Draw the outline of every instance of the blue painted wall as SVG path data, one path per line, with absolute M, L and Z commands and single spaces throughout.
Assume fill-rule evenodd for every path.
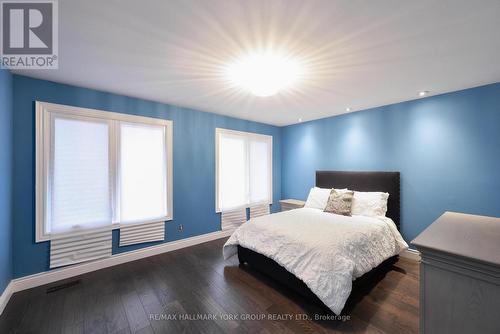
M 402 233 L 406 240 L 411 240 L 446 210 L 500 216 L 500 83 L 362 111 L 284 127 L 282 134 L 282 197 L 306 199 L 309 188 L 314 185 L 315 170 L 380 170 L 401 172 Z
M 12 253 L 12 217 L 11 213 L 12 177 L 12 117 L 13 113 L 12 102 L 12 75 L 7 70 L 0 70 L 0 295 L 12 278 L 13 267 L 12 262 L 13 258 Z
M 35 207 L 34 187 L 35 183 L 35 117 L 34 100 L 42 101 L 173 120 L 174 160 L 173 172 L 174 178 L 174 220 L 167 224 L 167 242 L 220 230 L 220 218 L 215 212 L 215 128 L 219 127 L 265 134 L 273 136 L 273 210 L 278 210 L 281 193 L 281 129 L 277 127 L 149 101 L 35 79 L 14 75 L 14 175 L 13 210 L 15 226 L 14 231 L 14 278 L 48 270 L 49 252 L 49 243 L 34 243 Z M 117 245 L 118 239 L 116 230 L 113 239 L 113 253 L 126 251 L 151 245 L 130 246 L 118 249 Z M 184 224 L 184 230 L 180 233 L 177 228 L 179 224 Z

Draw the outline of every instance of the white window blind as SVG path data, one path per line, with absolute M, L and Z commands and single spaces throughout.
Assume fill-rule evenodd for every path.
M 137 241 L 142 243 L 140 234 L 147 240 L 163 238 L 164 232 L 159 231 L 162 224 L 157 223 L 172 220 L 172 122 L 164 120 L 47 103 L 36 102 L 36 242 L 57 238 L 60 245 L 59 235 L 70 236 L 75 233 L 87 232 L 103 228 L 117 228 L 134 225 L 127 233 L 128 239 L 127 244 Z M 136 238 L 132 235 L 135 230 L 139 236 Z
M 271 151 L 272 147 L 268 139 L 266 138 L 254 137 L 252 136 L 249 140 L 248 146 L 249 154 L 249 204 L 260 203 L 265 203 L 267 204 L 272 202 L 271 195 L 271 189 L 272 161 Z
M 120 215 L 119 220 L 122 224 L 149 221 L 161 219 L 167 216 L 167 162 L 165 140 L 165 128 L 161 126 L 120 123 L 120 138 L 119 177 L 120 183 L 119 199 Z
M 230 230 L 235 229 L 241 225 L 242 224 L 246 222 L 246 209 L 244 208 L 239 208 L 241 209 L 227 210 L 222 212 L 221 215 L 221 229 L 224 230 Z
M 50 268 L 54 268 L 104 258 L 112 256 L 112 235 L 111 226 L 108 225 L 107 227 L 81 232 L 65 234 L 54 234 L 50 243 Z
M 245 138 L 229 135 L 220 135 L 219 148 L 219 209 L 225 210 L 243 206 L 247 203 L 247 170 L 248 164 L 246 150 L 246 143 Z
M 46 233 L 62 233 L 74 230 L 103 226 L 110 223 L 112 218 L 109 160 L 110 156 L 109 149 L 109 123 L 105 120 L 97 120 L 80 118 L 72 119 L 57 116 L 53 118 L 52 160 L 50 178 L 50 189 L 48 213 L 48 219 L 51 223 L 46 225 Z
M 239 208 L 245 208 L 255 204 L 272 204 L 272 137 L 265 135 L 221 129 L 217 128 L 216 134 L 216 212 L 222 212 Z
M 254 218 L 270 214 L 270 206 L 267 204 L 256 204 L 258 205 L 250 206 L 250 218 Z
M 165 240 L 165 223 L 162 221 L 155 223 L 150 223 L 145 226 L 144 224 L 125 224 L 120 228 L 119 247 L 142 243 L 149 242 L 161 241 Z

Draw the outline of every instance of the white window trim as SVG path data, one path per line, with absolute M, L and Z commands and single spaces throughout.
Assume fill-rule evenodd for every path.
M 241 209 L 246 209 L 252 206 L 259 204 L 265 204 L 272 205 L 273 201 L 273 137 L 269 135 L 260 134 L 256 133 L 233 130 L 221 128 L 216 128 L 215 135 L 215 203 L 216 213 L 222 212 L 219 206 L 219 184 L 218 180 L 219 176 L 219 134 L 224 134 L 241 136 L 245 136 L 249 138 L 254 138 L 268 142 L 270 149 L 268 153 L 268 169 L 270 170 L 269 181 L 269 202 L 250 203 L 250 204 L 235 208 L 232 208 L 232 210 Z
M 48 176 L 51 141 L 51 118 L 56 115 L 70 116 L 74 118 L 95 118 L 105 120 L 147 124 L 150 125 L 160 125 L 166 127 L 165 137 L 167 145 L 167 216 L 138 223 L 143 224 L 153 223 L 163 221 L 168 221 L 173 220 L 173 122 L 168 120 L 111 112 L 93 109 L 69 106 L 44 102 L 36 101 L 35 105 L 36 113 L 35 128 L 36 126 L 36 167 L 35 194 L 36 198 L 35 221 L 36 219 L 35 242 L 40 242 L 47 241 L 51 239 L 50 233 L 45 233 Z M 116 184 L 118 181 L 116 148 L 113 151 L 110 161 L 111 167 L 112 201 L 114 210 Z M 111 134 L 110 147 L 117 146 L 118 144 L 116 136 L 116 122 L 111 122 L 110 130 Z M 117 229 L 121 227 L 121 224 L 112 221 L 112 228 Z

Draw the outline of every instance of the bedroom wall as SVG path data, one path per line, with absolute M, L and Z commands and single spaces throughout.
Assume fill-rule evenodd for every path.
M 11 207 L 12 185 L 11 181 L 12 177 L 12 117 L 13 113 L 12 102 L 12 74 L 6 70 L 0 70 L 0 296 L 12 278 L 12 273 L 13 269 L 12 262 L 13 257 L 12 252 L 12 220 Z
M 15 224 L 14 231 L 14 277 L 19 277 L 48 270 L 49 242 L 34 243 L 34 217 L 35 199 L 34 195 L 35 177 L 35 131 L 34 124 L 35 116 L 34 101 L 38 100 L 42 101 L 173 120 L 173 134 L 174 220 L 166 224 L 166 242 L 208 233 L 220 230 L 220 217 L 215 212 L 215 128 L 218 127 L 273 135 L 273 211 L 278 210 L 281 196 L 281 129 L 277 127 L 154 102 L 103 92 L 14 75 L 14 176 L 13 211 Z M 155 243 L 118 248 L 118 231 L 113 232 L 113 252 L 116 253 L 149 246 Z M 177 231 L 180 224 L 184 227 L 182 232 Z
M 405 239 L 409 242 L 446 210 L 500 217 L 500 82 L 491 85 L 385 106 L 285 127 L 282 134 L 282 198 L 305 199 L 314 182 L 315 170 L 376 170 L 401 172 L 402 211 L 401 230 Z

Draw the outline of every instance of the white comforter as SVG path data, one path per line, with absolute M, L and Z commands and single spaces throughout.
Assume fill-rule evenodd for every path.
M 300 279 L 336 314 L 340 314 L 351 291 L 352 281 L 408 247 L 391 219 L 356 216 L 349 217 L 327 213 L 317 209 L 302 208 L 260 217 L 252 219 L 235 230 L 224 246 L 223 253 L 225 259 L 237 253 L 237 244 L 245 247 L 272 259 Z

